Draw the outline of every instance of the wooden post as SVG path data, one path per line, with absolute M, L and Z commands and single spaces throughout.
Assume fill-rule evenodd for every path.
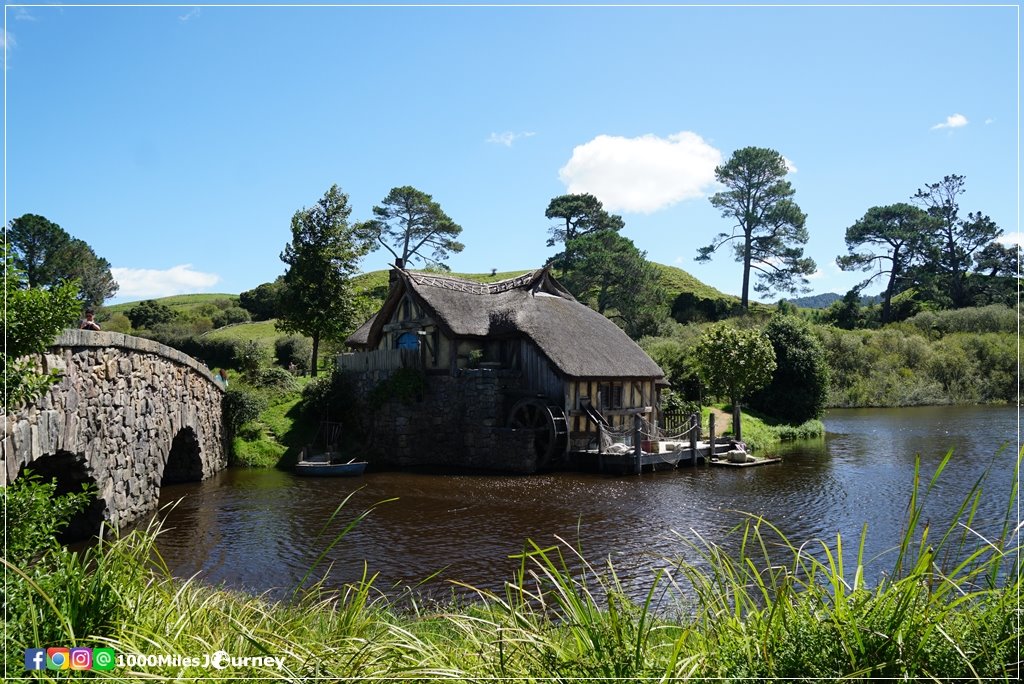
M 715 453 L 715 443 L 716 437 L 715 422 L 716 420 L 714 412 L 709 415 L 709 437 L 710 451 L 708 457 L 709 460 Z
M 598 453 L 603 455 L 603 426 L 599 421 L 597 424 L 598 448 Z
M 738 401 L 733 401 L 733 430 L 734 438 L 737 442 L 742 440 L 741 427 L 741 413 Z
M 692 463 L 696 464 L 699 421 L 698 414 L 694 413 L 690 415 L 689 426 L 691 458 Z
M 634 451 L 635 461 L 634 470 L 635 474 L 640 474 L 642 469 L 642 448 L 641 444 L 642 430 L 642 420 L 639 414 L 634 414 L 634 434 L 633 438 L 634 444 Z

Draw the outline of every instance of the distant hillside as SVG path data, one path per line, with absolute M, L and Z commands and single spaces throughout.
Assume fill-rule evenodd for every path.
M 201 294 L 188 294 L 157 298 L 153 300 L 171 308 L 177 313 L 190 311 L 204 305 L 211 304 L 221 300 L 228 300 L 237 305 L 238 295 L 222 293 L 205 293 Z M 139 304 L 142 300 L 127 302 L 103 306 L 104 310 L 111 313 L 123 313 Z
M 826 308 L 836 301 L 842 300 L 843 295 L 831 292 L 826 293 L 796 298 L 789 298 L 785 300 L 799 307 L 815 309 L 821 309 Z M 860 303 L 865 306 L 881 302 L 881 295 L 871 295 L 869 296 L 861 296 Z

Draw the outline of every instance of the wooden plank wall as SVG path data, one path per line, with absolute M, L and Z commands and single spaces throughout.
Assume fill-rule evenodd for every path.
M 565 390 L 562 378 L 556 374 L 549 361 L 544 357 L 533 343 L 527 340 L 520 340 L 519 364 L 523 375 L 525 389 L 541 394 L 558 404 L 562 404 L 565 396 Z
M 353 372 L 390 371 L 405 367 L 420 367 L 420 349 L 378 349 L 370 351 L 340 354 L 338 358 L 338 366 L 341 370 Z

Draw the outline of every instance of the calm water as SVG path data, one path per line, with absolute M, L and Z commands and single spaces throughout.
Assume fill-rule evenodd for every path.
M 280 471 L 230 469 L 205 482 L 165 487 L 160 504 L 181 500 L 169 514 L 159 548 L 174 574 L 279 597 L 288 593 L 347 521 L 372 504 L 397 497 L 379 506 L 327 554 L 321 577 L 333 562 L 327 584 L 337 586 L 361 576 L 364 560 L 381 588 L 412 586 L 439 572 L 429 584 L 433 591 L 452 591 L 448 579 L 494 589 L 510 578 L 518 563 L 509 557 L 521 551 L 527 538 L 547 547 L 560 539 L 579 545 L 592 563 L 611 558 L 621 579 L 639 596 L 650 584 L 654 568 L 670 565 L 674 559 L 697 560 L 685 542 L 700 537 L 728 546 L 734 543 L 729 532 L 748 513 L 765 516 L 795 542 L 833 538 L 840 531 L 853 547 L 863 524 L 868 524 L 869 576 L 890 569 L 906 511 L 916 453 L 929 477 L 950 447 L 955 453 L 930 501 L 925 517 L 936 525 L 949 517 L 982 471 L 992 466 L 979 519 L 990 524 L 1005 512 L 1016 455 L 1018 414 L 1014 407 L 932 407 L 891 410 L 833 410 L 825 417 L 826 439 L 785 446 L 782 464 L 743 469 L 701 467 L 624 477 L 569 473 L 517 476 L 369 473 L 360 478 L 301 478 Z M 340 502 L 351 493 L 352 498 L 323 534 L 317 536 Z

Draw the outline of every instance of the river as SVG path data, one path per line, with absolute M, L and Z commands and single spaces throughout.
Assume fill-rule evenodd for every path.
M 825 417 L 826 438 L 780 446 L 783 463 L 736 470 L 703 466 L 631 476 L 561 473 L 528 476 L 423 474 L 399 472 L 368 473 L 359 478 L 302 478 L 276 470 L 229 469 L 204 482 L 164 487 L 160 505 L 177 504 L 165 514 L 165 529 L 157 544 L 174 575 L 280 598 L 287 596 L 350 519 L 381 501 L 368 516 L 329 551 L 313 574 L 334 588 L 362 576 L 364 560 L 380 589 L 392 594 L 425 581 L 427 593 L 463 592 L 455 582 L 494 590 L 512 577 L 526 539 L 546 547 L 563 541 L 578 547 L 596 565 L 610 558 L 628 591 L 639 598 L 650 587 L 654 568 L 669 567 L 676 561 L 700 562 L 691 544 L 702 538 L 733 549 L 736 535 L 729 532 L 749 514 L 765 516 L 796 544 L 815 539 L 834 540 L 838 531 L 852 548 L 864 524 L 868 527 L 865 555 L 869 578 L 891 569 L 907 512 L 916 456 L 920 454 L 923 478 L 930 478 L 949 448 L 955 452 L 928 501 L 924 518 L 935 527 L 947 522 L 982 472 L 991 466 L 976 524 L 988 532 L 1006 512 L 1019 442 L 1017 407 L 923 407 L 919 408 L 831 410 Z M 340 503 L 352 495 L 333 522 L 321 531 Z

